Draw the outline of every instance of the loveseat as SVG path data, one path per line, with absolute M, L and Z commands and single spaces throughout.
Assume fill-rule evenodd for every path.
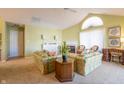
M 90 73 L 95 69 L 102 64 L 102 56 L 103 54 L 99 52 L 92 52 L 94 53 L 89 53 L 82 55 L 73 54 L 72 56 L 72 54 L 68 56 L 75 59 L 74 66 L 75 71 L 74 69 L 74 71 L 81 75 L 84 75 L 85 76 Z
M 37 66 L 41 73 L 42 74 L 47 74 L 55 71 L 55 61 L 57 57 L 58 57 L 60 56 L 52 55 L 50 56 L 48 53 L 48 51 L 37 51 L 33 53 L 34 60 Z

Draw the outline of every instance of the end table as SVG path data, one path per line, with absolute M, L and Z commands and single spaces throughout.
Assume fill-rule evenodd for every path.
M 55 77 L 61 82 L 72 81 L 73 79 L 74 74 L 73 69 L 73 60 L 68 60 L 67 62 L 63 62 L 62 59 L 57 59 L 55 63 Z

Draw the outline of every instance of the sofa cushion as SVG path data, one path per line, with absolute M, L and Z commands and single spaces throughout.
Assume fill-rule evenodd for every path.
M 46 52 L 42 52 L 42 55 L 40 56 L 47 58 L 45 57 L 49 57 L 48 56 Z
M 56 54 L 56 52 L 54 51 L 50 51 L 49 53 L 48 51 L 48 56 L 55 56 Z

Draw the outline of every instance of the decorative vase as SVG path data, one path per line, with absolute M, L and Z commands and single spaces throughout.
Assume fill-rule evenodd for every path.
M 67 62 L 67 55 L 63 55 L 62 58 L 63 58 L 63 62 Z

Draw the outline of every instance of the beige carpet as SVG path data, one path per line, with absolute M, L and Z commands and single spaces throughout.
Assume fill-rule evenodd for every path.
M 35 84 L 53 84 L 60 83 L 55 77 L 55 73 L 53 73 L 46 75 L 41 75 L 39 70 L 37 68 L 35 64 L 33 63 L 32 58 L 26 58 L 24 59 L 13 60 L 6 62 L 8 63 L 0 63 L 0 83 L 9 83 L 14 84 L 12 83 L 20 84 L 24 83 L 25 84 Z M 103 84 L 105 83 L 110 84 L 115 83 L 113 84 L 119 83 L 123 83 L 124 85 L 124 66 L 119 64 L 114 63 L 104 62 L 103 64 L 87 76 L 86 77 L 79 75 L 75 73 L 75 76 L 72 82 L 63 82 L 69 84 L 71 83 L 74 84 Z

